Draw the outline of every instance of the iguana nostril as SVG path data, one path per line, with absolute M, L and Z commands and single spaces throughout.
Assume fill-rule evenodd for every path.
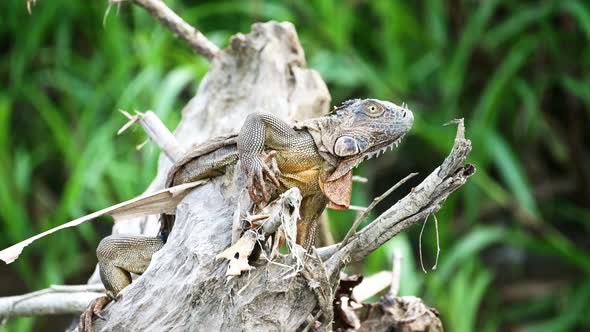
M 403 113 L 402 117 L 405 118 L 407 114 L 406 111 L 403 111 Z

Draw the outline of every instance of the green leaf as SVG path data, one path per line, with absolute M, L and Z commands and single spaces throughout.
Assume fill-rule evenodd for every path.
M 494 164 L 497 166 L 501 176 L 506 184 L 511 190 L 520 206 L 521 206 L 533 216 L 537 219 L 540 214 L 526 176 L 521 164 L 512 149 L 503 138 L 494 132 L 490 132 L 487 136 L 488 138 L 486 142 L 487 148 L 493 158 Z

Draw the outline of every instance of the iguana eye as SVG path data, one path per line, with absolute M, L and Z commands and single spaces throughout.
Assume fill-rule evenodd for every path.
M 378 115 L 382 113 L 382 108 L 377 105 L 373 104 L 370 104 L 366 109 L 367 113 L 370 115 Z

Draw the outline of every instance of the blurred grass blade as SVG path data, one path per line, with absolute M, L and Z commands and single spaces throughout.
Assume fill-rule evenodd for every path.
M 504 181 L 514 194 L 517 202 L 533 216 L 537 219 L 540 214 L 533 195 L 530 184 L 528 183 L 527 178 L 520 162 L 511 148 L 503 138 L 494 132 L 490 132 L 487 136 L 487 148 L 493 157 L 494 163 L 497 166 Z

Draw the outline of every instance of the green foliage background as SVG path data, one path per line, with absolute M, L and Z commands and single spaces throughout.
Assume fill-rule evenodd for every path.
M 391 267 L 391 253 L 397 247 L 404 253 L 402 295 L 418 295 L 439 310 L 447 331 L 574 331 L 590 329 L 590 278 L 590 139 L 590 5 L 585 0 L 539 1 L 486 0 L 482 1 L 274 1 L 230 2 L 171 0 L 165 2 L 222 47 L 234 32 L 249 32 L 252 22 L 288 19 L 296 25 L 310 65 L 328 82 L 335 104 L 352 97 L 371 97 L 408 103 L 416 116 L 415 127 L 399 149 L 365 165 L 360 173 L 372 181 L 355 187 L 354 204 L 364 204 L 413 170 L 423 177 L 441 162 L 452 143 L 455 128 L 441 126 L 453 118 L 464 117 L 474 146 L 470 161 L 478 167 L 478 172 L 438 213 L 441 253 L 437 271 L 421 272 L 418 259 L 418 228 L 397 237 L 352 271 L 369 274 Z M 194 93 L 209 65 L 146 13 L 126 3 L 104 16 L 108 1 L 41 0 L 29 17 L 23 0 L 0 1 L 0 197 L 0 244 L 2 248 L 63 222 L 138 195 L 155 175 L 158 150 L 152 143 L 139 152 L 134 148 L 146 138 L 140 129 L 116 138 L 116 130 L 126 121 L 115 110 L 154 110 L 171 129 L 179 120 L 179 111 Z M 13 295 L 55 284 L 84 282 L 95 264 L 94 247 L 112 225 L 108 220 L 60 232 L 31 246 L 13 266 L 0 265 L 0 296 Z M 4 331 L 55 330 L 68 323 L 68 318 L 17 318 L 7 321 Z M 436 244 L 432 219 L 424 232 L 423 255 L 428 269 L 434 260 Z M 331 212 L 330 217 L 335 236 L 342 237 L 355 215 Z M 412 186 L 399 189 L 398 198 Z

